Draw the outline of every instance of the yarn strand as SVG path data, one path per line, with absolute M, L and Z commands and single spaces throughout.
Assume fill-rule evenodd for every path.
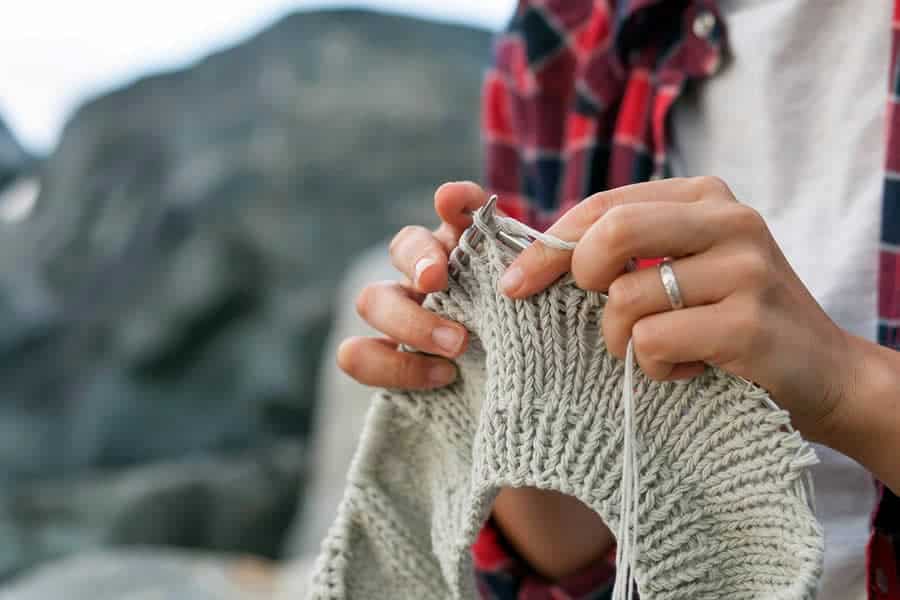
M 623 422 L 623 453 L 620 489 L 620 516 L 616 536 L 617 544 L 616 559 L 617 569 L 612 600 L 633 600 L 635 587 L 634 570 L 638 557 L 638 546 L 637 542 L 638 530 L 639 468 L 637 457 L 634 420 L 634 391 L 633 387 L 634 355 L 633 341 L 629 339 L 626 354 L 622 394 Z
M 511 218 L 499 216 L 494 216 L 500 227 L 500 228 L 508 233 L 522 237 L 530 238 L 534 241 L 539 241 L 543 244 L 551 248 L 561 250 L 570 251 L 574 250 L 576 246 L 576 242 L 570 242 L 539 231 L 523 223 Z

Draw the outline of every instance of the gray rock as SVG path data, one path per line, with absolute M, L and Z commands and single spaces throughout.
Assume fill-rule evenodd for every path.
M 305 597 L 313 567 L 313 557 L 308 557 L 281 564 L 276 564 L 251 557 L 203 553 L 156 547 L 141 547 L 124 550 L 92 552 L 84 555 L 55 561 L 15 581 L 0 591 L 0 600 L 299 600 Z
M 108 547 L 119 547 L 148 544 L 247 553 L 270 558 L 280 555 L 279 541 L 292 520 L 299 498 L 297 492 L 306 468 L 302 445 L 297 442 L 283 442 L 267 447 L 250 450 L 231 456 L 196 458 L 107 472 L 87 472 L 64 480 L 24 483 L 0 493 L 0 574 L 9 576 L 26 564 L 34 564 L 73 553 Z
M 44 169 L 43 189 L 35 215 L 0 241 L 0 294 L 10 308 L 0 324 L 0 368 L 0 421 L 34 433 L 42 452 L 27 443 L 21 452 L 0 453 L 0 477 L 36 476 L 91 465 L 115 466 L 167 459 L 198 450 L 241 448 L 283 435 L 304 436 L 308 430 L 319 358 L 330 321 L 335 286 L 353 256 L 406 224 L 434 220 L 430 197 L 439 182 L 477 175 L 479 148 L 476 117 L 481 71 L 488 54 L 489 35 L 483 31 L 356 11 L 295 14 L 244 44 L 211 57 L 189 69 L 149 78 L 90 103 L 77 112 Z M 29 301 L 14 297 L 29 289 Z
M 142 548 L 116 552 L 100 552 L 53 563 L 18 581 L 0 592 L 0 600 L 270 600 L 274 593 L 274 570 L 265 563 L 232 557 L 212 556 L 168 549 Z
M 197 455 L 224 455 L 306 438 L 310 428 L 322 350 L 331 321 L 337 282 L 353 256 L 408 223 L 432 221 L 432 190 L 443 180 L 477 177 L 479 165 L 477 114 L 481 73 L 489 53 L 488 32 L 357 11 L 331 11 L 295 14 L 243 44 L 210 57 L 186 69 L 147 78 L 84 105 L 67 125 L 59 147 L 42 167 L 41 194 L 28 218 L 2 231 L 0 245 L 0 492 L 76 478 L 92 469 L 125 469 Z M 48 525 L 0 510 L 0 528 L 24 537 L 65 540 L 56 547 L 71 551 L 96 545 L 93 526 L 73 497 L 60 499 L 56 511 L 72 514 L 70 529 L 51 519 Z M 14 546 L 13 537 L 0 536 L 0 552 L 7 570 L 17 570 L 47 555 Z M 154 530 L 187 527 L 176 515 L 130 537 L 133 543 L 156 542 Z M 232 544 L 205 531 L 189 543 L 216 549 Z M 268 507 L 268 519 L 294 509 L 295 499 Z M 284 532 L 270 531 L 267 548 L 283 542 Z
M 4 121 L 0 118 L 0 191 L 9 184 L 9 183 L 30 167 L 33 159 L 24 149 L 20 144 Z

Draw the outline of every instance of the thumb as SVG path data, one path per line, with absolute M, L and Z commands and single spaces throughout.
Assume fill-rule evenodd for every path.
M 434 199 L 435 209 L 444 224 L 441 228 L 451 238 L 454 246 L 464 230 L 472 224 L 472 213 L 486 203 L 488 198 L 486 192 L 478 185 L 471 181 L 445 183 L 436 190 Z

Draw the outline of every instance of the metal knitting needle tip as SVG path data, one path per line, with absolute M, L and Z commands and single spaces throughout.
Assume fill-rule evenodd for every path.
M 530 241 L 511 235 L 502 230 L 498 230 L 497 235 L 498 239 L 514 251 L 520 253 L 526 249 L 530 245 Z
M 496 212 L 496 207 L 498 200 L 498 196 L 494 194 L 490 196 L 487 202 L 480 210 L 482 216 L 485 221 L 489 223 L 493 221 L 494 216 Z
M 513 250 L 520 253 L 530 245 L 531 240 L 521 238 L 510 234 L 497 228 L 496 237 L 508 247 Z M 494 194 L 480 210 L 480 215 L 483 221 L 492 226 L 495 222 L 496 208 L 498 200 L 498 195 Z

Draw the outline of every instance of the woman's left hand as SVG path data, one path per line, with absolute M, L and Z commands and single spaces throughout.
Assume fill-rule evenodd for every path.
M 546 232 L 577 244 L 574 251 L 554 250 L 536 241 L 511 264 L 500 283 L 509 297 L 522 298 L 546 288 L 562 274 L 570 270 L 580 288 L 608 292 L 609 299 L 602 316 L 602 331 L 609 351 L 622 359 L 629 339 L 633 339 L 636 360 L 648 376 L 659 381 L 686 378 L 700 374 L 707 363 L 762 385 L 782 407 L 791 413 L 795 426 L 812 439 L 821 439 L 847 392 L 848 380 L 853 375 L 850 336 L 831 321 L 789 265 L 761 215 L 748 206 L 738 203 L 727 185 L 715 177 L 669 179 L 628 186 L 596 194 L 570 210 Z M 670 257 L 685 308 L 673 311 L 657 268 L 625 271 L 631 257 Z

